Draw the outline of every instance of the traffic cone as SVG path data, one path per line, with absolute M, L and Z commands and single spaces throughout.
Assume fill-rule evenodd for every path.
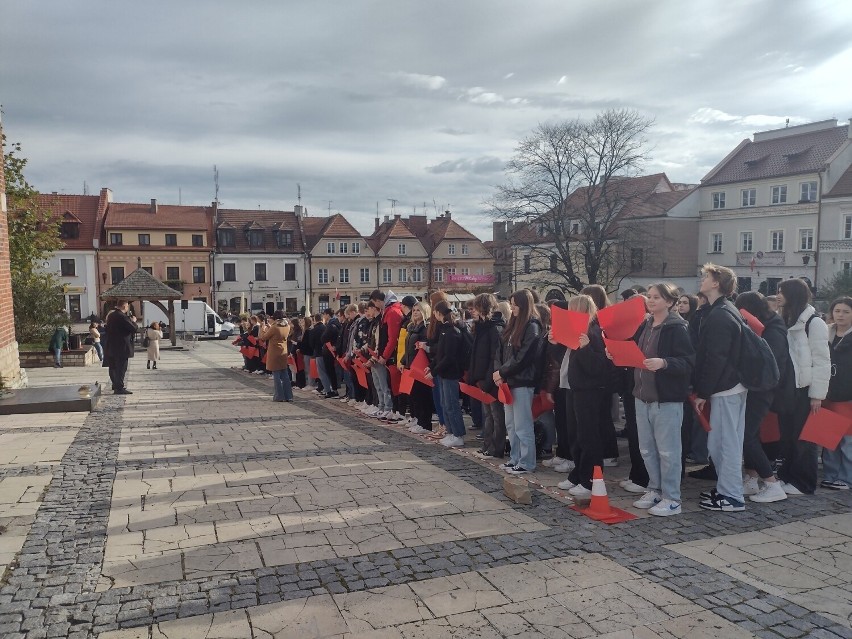
M 589 507 L 584 509 L 577 506 L 572 507 L 588 517 L 601 522 L 609 524 L 619 523 L 638 518 L 630 513 L 610 506 L 603 477 L 602 468 L 596 465 L 593 472 L 591 501 Z

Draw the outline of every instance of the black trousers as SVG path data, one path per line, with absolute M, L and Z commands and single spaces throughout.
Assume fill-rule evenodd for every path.
M 601 405 L 605 396 L 609 397 L 609 391 L 602 388 L 586 390 L 569 390 L 567 398 L 568 410 L 568 431 L 575 467 L 569 475 L 569 480 L 575 484 L 581 484 L 590 490 L 594 466 L 603 466 L 603 444 L 601 440 L 601 430 L 599 422 L 601 418 Z
M 623 402 L 625 413 L 625 434 L 628 441 L 628 446 L 631 465 L 631 469 L 628 477 L 633 483 L 647 488 L 649 481 L 649 477 L 640 451 L 638 437 L 638 429 L 636 419 L 636 400 L 632 393 L 624 393 Z
M 331 353 L 327 349 L 323 349 L 323 353 L 322 357 L 331 387 L 330 389 L 324 389 L 325 392 L 337 391 L 339 385 L 336 368 L 337 361 Z
M 784 461 L 778 473 L 778 479 L 791 484 L 805 494 L 811 494 L 816 490 L 818 474 L 817 446 L 810 442 L 800 441 L 799 437 L 810 412 L 809 387 L 797 389 L 790 410 L 779 415 L 779 425 L 781 433 L 781 450 Z
M 608 458 L 617 458 L 619 455 L 618 446 L 614 423 L 612 416 L 612 389 L 607 389 L 601 398 L 599 426 L 603 457 Z
M 758 392 L 750 391 L 747 396 L 743 450 L 744 465 L 746 469 L 755 470 L 761 478 L 771 477 L 773 473 L 771 465 L 760 440 L 760 425 L 769 411 L 773 396 L 773 392 Z
M 554 411 L 557 445 L 555 455 L 563 459 L 569 460 L 573 460 L 568 433 L 568 412 L 567 399 L 568 389 L 560 388 L 555 389 L 554 398 Z
M 483 445 L 482 449 L 488 454 L 499 458 L 503 458 L 505 454 L 506 438 L 506 429 L 504 405 L 498 401 L 487 404 L 482 403 L 483 419 Z
M 126 388 L 125 384 L 125 380 L 129 362 L 128 358 L 121 358 L 111 357 L 110 360 L 109 371 L 109 375 L 112 385 L 112 391 L 124 390 Z
M 432 392 L 431 387 L 418 381 L 414 381 L 411 392 L 408 396 L 410 407 L 411 416 L 416 419 L 419 426 L 427 430 L 432 430 L 431 420 L 433 412 Z

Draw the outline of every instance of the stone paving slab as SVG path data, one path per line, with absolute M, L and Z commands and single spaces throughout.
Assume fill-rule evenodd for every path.
M 755 636 L 719 616 L 700 608 L 679 594 L 644 579 L 601 555 L 586 555 L 582 558 L 554 559 L 430 579 L 403 585 L 367 589 L 359 592 L 306 597 L 285 602 L 248 607 L 239 611 L 202 615 L 139 628 L 101 633 L 100 639 L 170 639 L 174 637 L 209 639 L 244 637 L 253 639 L 386 637 L 390 638 L 545 637 L 583 638 L 604 637 L 611 639 L 650 637 L 744 639 Z

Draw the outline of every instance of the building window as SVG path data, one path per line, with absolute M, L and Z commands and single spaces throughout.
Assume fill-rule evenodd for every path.
M 800 197 L 800 202 L 813 202 L 817 201 L 817 181 L 809 181 L 801 184 Z
M 751 188 L 749 189 L 743 189 L 741 193 L 742 193 L 742 207 L 751 207 L 756 205 L 756 188 Z
M 370 268 L 360 268 L 360 283 L 364 284 L 370 282 Z M 355 246 L 353 243 L 353 247 Z
M 382 282 L 385 283 L 391 283 L 392 279 L 392 269 L 388 268 L 383 268 L 382 271 Z
M 398 271 L 398 282 L 403 283 L 407 283 L 407 270 L 404 268 L 399 268 Z
M 455 276 L 456 272 L 456 268 L 454 267 L 447 267 L 446 272 L 448 277 L 451 276 Z
M 360 253 L 360 242 L 352 242 L 351 247 L 352 251 L 350 252 L 355 255 L 359 255 Z
M 723 237 L 723 233 L 712 233 L 710 237 L 710 253 L 722 253 L 722 249 L 723 245 L 722 243 Z
M 72 277 L 76 276 L 76 259 L 60 259 L 61 275 L 65 277 Z
M 144 266 L 143 265 L 142 270 L 146 272 L 150 275 L 153 275 L 153 267 L 149 266 Z
M 643 268 L 643 257 L 644 257 L 642 248 L 631 248 L 631 270 L 636 271 L 641 271 Z
M 120 283 L 125 277 L 124 272 L 124 267 L 110 267 L 111 277 L 111 281 L 113 285 Z
M 788 186 L 784 185 L 771 186 L 771 204 L 775 205 L 779 204 L 783 204 L 787 202 L 787 187 Z
M 852 261 L 846 261 L 842 262 L 841 267 L 842 272 L 846 275 L 852 274 Z
M 417 283 L 422 282 L 422 269 L 418 267 L 412 269 L 412 274 L 411 281 Z
M 141 246 L 149 246 L 151 242 L 150 241 L 150 234 L 138 234 L 138 244 Z
M 752 277 L 737 277 L 737 291 L 741 293 L 743 292 L 752 291 Z
M 204 247 L 204 236 L 201 234 L 192 234 L 192 247 Z
M 814 235 L 814 230 L 810 228 L 805 229 L 799 229 L 799 241 L 800 239 L 799 250 L 802 251 L 813 251 Z
M 171 234 L 167 233 L 166 235 L 165 233 L 165 245 L 168 246 L 177 246 L 177 235 L 175 234 Z
M 328 308 L 329 308 L 329 295 L 325 294 L 319 296 L 318 301 L 318 311 L 321 312 Z
M 264 234 L 263 230 L 259 229 L 250 229 L 247 233 L 247 238 L 250 248 L 260 248 L 264 246 Z
M 60 228 L 60 239 L 78 239 L 80 231 L 80 224 L 77 222 L 62 222 Z
M 464 255 L 469 255 L 469 245 L 465 244 L 461 244 L 461 254 Z
M 346 242 L 340 242 L 339 245 L 339 253 L 342 254 L 347 254 L 348 252 L 348 243 Z
M 292 263 L 284 263 L 284 281 L 296 281 L 296 264 Z
M 403 243 L 399 243 L 398 246 L 398 255 L 406 255 L 407 250 L 407 246 Z
M 297 298 L 287 297 L 289 298 L 285 298 L 285 313 L 292 314 L 297 313 Z
M 551 273 L 555 273 L 558 271 L 557 262 L 557 257 L 556 255 L 552 255 L 550 256 L 549 257 L 549 269 Z
M 578 221 L 574 221 L 570 223 L 570 233 L 573 235 L 579 235 L 580 233 L 580 224 Z
M 784 250 L 784 230 L 774 230 L 770 232 L 770 251 L 780 252 Z
M 456 253 L 455 244 L 451 243 L 449 244 L 448 245 L 448 255 L 455 255 Z
M 206 268 L 202 266 L 193 266 L 192 269 L 193 279 L 193 283 L 197 284 L 201 284 L 206 282 Z
M 264 262 L 255 262 L 254 265 L 254 281 L 267 281 L 267 264 Z
M 317 273 L 318 277 L 318 284 L 328 284 L 329 280 L 328 268 L 319 268 Z
M 330 254 L 335 254 L 336 249 L 336 245 L 335 242 L 327 242 L 327 253 Z
M 437 282 L 443 282 L 444 278 L 444 273 L 443 268 L 437 266 L 434 270 L 434 281 Z
M 233 229 L 217 229 L 217 238 L 219 246 L 224 247 L 235 247 L 235 233 Z
M 349 268 L 340 268 L 339 271 L 339 283 L 344 284 L 348 284 L 350 280 L 349 279 Z
M 123 245 L 123 237 L 121 233 L 109 233 L 109 245 Z
M 523 257 L 524 271 L 524 273 L 529 274 L 531 271 L 531 256 L 528 254 Z
M 469 268 L 465 267 L 461 269 L 461 275 L 466 276 L 470 275 Z
M 753 252 L 753 232 L 749 231 L 740 233 L 740 248 L 741 252 Z
M 713 209 L 725 209 L 725 192 L 712 192 L 713 205 Z
M 842 230 L 841 234 L 843 239 L 852 239 L 852 214 L 848 214 L 843 216 L 842 223 Z
M 176 282 L 180 280 L 180 267 L 174 266 L 166 266 L 166 280 Z
M 224 281 L 229 282 L 233 282 L 237 281 L 236 272 L 236 263 L 223 263 L 223 277 Z
M 279 248 L 292 248 L 293 244 L 293 232 L 288 230 L 279 230 L 277 233 L 277 243 Z
M 538 225 L 538 235 L 541 237 L 545 237 L 547 232 L 547 230 L 546 226 L 544 222 L 539 222 Z

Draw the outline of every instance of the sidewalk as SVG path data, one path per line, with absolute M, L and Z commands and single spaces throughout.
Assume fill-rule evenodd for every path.
M 394 427 L 364 417 L 340 403 L 298 393 L 293 404 L 271 402 L 271 382 L 234 370 L 241 358 L 230 342 L 206 341 L 193 350 L 164 352 L 158 371 L 145 370 L 144 355 L 131 360 L 129 386 L 134 395 L 106 397 L 94 413 L 0 417 L 0 606 L 1 637 L 205 638 L 376 637 L 723 637 L 852 637 L 852 496 L 827 491 L 774 504 L 749 504 L 746 513 L 714 514 L 694 509 L 694 496 L 709 484 L 691 481 L 684 485 L 685 513 L 671 518 L 646 517 L 609 527 L 569 510 L 570 499 L 553 487 L 563 476 L 541 468 L 531 478 L 538 486 L 531 506 L 514 505 L 502 494 L 502 473 L 470 454 L 471 450 L 450 451 Z M 106 368 L 29 370 L 31 385 L 107 381 Z M 606 468 L 607 487 L 615 506 L 631 509 L 632 497 L 616 486 L 628 468 Z

